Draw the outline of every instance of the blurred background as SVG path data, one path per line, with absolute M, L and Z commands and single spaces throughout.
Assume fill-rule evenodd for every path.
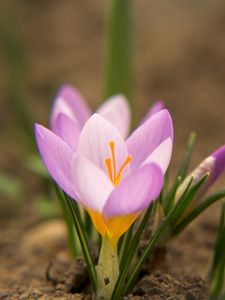
M 11 243 L 15 234 L 13 229 L 23 223 L 21 232 L 40 220 L 58 213 L 51 211 L 52 207 L 48 205 L 46 190 L 48 184 L 43 171 L 35 158 L 36 148 L 33 137 L 33 123 L 37 122 L 47 126 L 52 101 L 60 85 L 67 82 L 78 88 L 94 110 L 103 99 L 104 59 L 107 1 L 99 0 L 84 1 L 80 0 L 2 0 L 0 14 L 0 140 L 1 147 L 0 156 L 0 210 L 2 234 L 9 225 L 10 230 L 0 243 Z M 197 1 L 183 0 L 166 1 L 162 0 L 139 0 L 134 2 L 135 46 L 135 114 L 140 119 L 155 100 L 163 99 L 170 111 L 174 120 L 175 140 L 172 164 L 172 168 L 178 167 L 189 133 L 194 130 L 197 134 L 197 144 L 194 151 L 193 166 L 219 146 L 225 143 L 225 3 L 221 0 L 201 0 Z M 224 176 L 218 185 L 224 184 Z M 43 174 L 41 178 L 36 174 Z

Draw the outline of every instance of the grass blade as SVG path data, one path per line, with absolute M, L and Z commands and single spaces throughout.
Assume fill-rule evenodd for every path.
M 122 263 L 122 262 L 126 260 L 127 254 L 130 244 L 130 242 L 132 237 L 134 225 L 133 223 L 131 226 L 124 236 L 120 247 L 118 253 L 119 251 L 119 258 L 120 268 Z
M 121 265 L 119 278 L 118 279 L 111 299 L 114 300 L 120 299 L 121 295 L 123 292 L 124 286 L 131 263 L 138 246 L 142 232 L 148 223 L 149 218 L 152 212 L 153 208 L 153 204 L 148 207 L 148 208 L 145 213 L 137 230 L 129 246 L 129 248 L 126 256 L 125 259 L 121 261 Z
M 171 188 L 167 195 L 167 197 L 165 197 L 165 199 L 163 203 L 165 215 L 167 215 L 170 210 L 171 210 L 173 206 L 176 193 L 179 186 L 181 182 L 181 178 L 180 176 L 178 177 L 177 178 L 175 182 Z
M 61 191 L 55 183 L 53 182 L 55 190 L 56 193 L 61 205 L 65 222 L 66 224 L 68 236 L 68 240 L 71 252 L 73 256 L 77 256 L 78 255 L 77 242 L 80 242 L 76 240 L 75 230 L 73 221 L 72 216 L 70 212 L 66 201 Z
M 97 284 L 97 280 L 95 267 L 91 254 L 87 240 L 85 232 L 85 229 L 81 219 L 78 206 L 76 202 L 67 195 L 64 192 L 64 195 L 66 199 L 72 215 L 75 226 L 79 239 L 83 253 L 87 266 L 88 271 L 90 278 L 93 290 L 96 291 Z
M 225 197 L 225 190 L 220 190 L 222 191 L 217 192 L 214 194 L 209 196 L 199 205 L 190 212 L 181 222 L 176 225 L 172 231 L 172 235 L 176 235 L 180 233 L 183 229 L 195 219 L 206 209 L 214 203 L 219 200 L 220 200 Z
M 171 228 L 173 231 L 173 229 L 179 221 L 180 218 L 183 217 L 183 213 L 184 213 L 186 209 L 189 205 L 193 198 L 197 193 L 208 177 L 209 175 L 209 173 L 207 173 L 201 177 L 199 181 L 197 181 L 192 187 L 191 185 L 193 178 L 191 178 L 189 183 L 184 193 L 178 201 L 178 208 L 177 213 L 173 216 L 171 224 Z
M 170 225 L 172 226 L 172 224 L 176 223 L 176 221 L 180 216 L 184 209 L 188 204 L 186 203 L 189 198 L 187 196 L 189 192 L 193 179 L 191 176 L 190 180 L 181 196 L 177 202 L 176 205 L 177 208 L 176 213 L 173 214 L 170 221 Z
M 210 300 L 224 299 L 222 294 L 224 293 L 225 275 L 225 254 L 224 256 L 225 250 L 225 203 L 223 203 L 221 214 L 220 222 L 217 235 L 216 241 L 214 247 L 214 256 L 212 265 L 211 270 L 209 274 L 210 290 Z
M 189 137 L 187 145 L 182 162 L 179 169 L 176 177 L 180 177 L 179 176 L 183 179 L 182 180 L 186 177 L 188 169 L 192 155 L 192 154 L 196 139 L 196 134 L 193 132 L 192 132 Z
M 165 231 L 169 225 L 170 220 L 172 216 L 176 211 L 177 207 L 177 204 L 173 209 L 167 216 L 168 217 L 164 218 L 160 224 L 149 242 L 146 246 L 144 250 L 139 258 L 137 263 L 134 268 L 131 272 L 128 279 L 126 284 L 123 288 L 123 294 L 125 294 L 129 292 L 137 277 L 143 265 L 152 253 L 155 248 L 155 247 L 160 240 Z M 118 298 L 114 298 L 113 300 L 120 299 Z

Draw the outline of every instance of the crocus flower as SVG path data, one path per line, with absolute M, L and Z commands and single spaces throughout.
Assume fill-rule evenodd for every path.
M 225 168 L 225 145 L 223 145 L 207 157 L 188 175 L 184 180 L 178 190 L 176 195 L 176 199 L 178 200 L 180 196 L 187 186 L 192 176 L 193 180 L 192 183 L 196 183 L 203 176 L 207 173 L 209 173 L 209 177 L 203 185 L 197 198 L 199 198 L 203 196 L 211 186 L 219 177 L 221 175 Z
M 87 103 L 77 89 L 68 84 L 62 86 L 55 98 L 53 105 L 52 111 L 50 117 L 50 126 L 51 130 L 61 137 L 68 144 L 75 150 L 77 146 L 76 142 L 83 127 L 85 123 L 92 114 L 92 113 Z M 96 112 L 101 115 L 114 125 L 120 132 L 123 137 L 127 138 L 130 125 L 131 112 L 130 114 L 130 108 L 125 96 L 119 94 L 110 98 L 106 101 L 98 108 Z
M 168 166 L 171 157 L 173 138 L 173 129 L 171 117 L 167 110 L 161 110 L 148 119 L 144 124 L 137 128 L 129 138 L 125 141 L 116 127 L 99 114 L 95 114 L 89 118 L 82 129 L 77 141 L 74 142 L 78 145 L 76 151 L 59 136 L 50 130 L 38 124 L 35 125 L 35 132 L 38 148 L 47 170 L 60 187 L 88 211 L 96 228 L 103 236 L 108 235 L 115 246 L 118 239 L 129 227 L 140 214 L 151 202 L 157 198 L 161 190 L 163 183 L 163 176 Z M 77 139 L 76 134 L 73 139 Z

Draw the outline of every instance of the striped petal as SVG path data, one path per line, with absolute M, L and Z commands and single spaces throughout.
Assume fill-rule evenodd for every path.
M 156 113 L 150 118 L 142 125 L 136 129 L 132 135 L 128 138 L 127 142 L 127 146 L 129 154 L 131 154 L 133 158 L 131 166 L 132 169 L 136 169 L 148 158 L 159 145 L 169 138 L 173 141 L 173 126 L 171 116 L 167 110 L 162 110 Z
M 59 113 L 55 120 L 52 130 L 55 133 L 60 137 L 75 151 L 77 150 L 77 147 L 80 134 L 80 129 L 79 129 L 74 121 L 66 115 L 62 113 Z
M 62 86 L 57 95 L 54 102 L 53 107 L 50 118 L 50 125 L 52 129 L 59 113 L 63 113 L 65 114 L 75 122 L 79 128 L 82 128 L 85 123 L 91 114 L 90 110 L 85 101 L 81 95 L 76 89 L 69 85 L 66 85 Z
M 110 98 L 101 105 L 96 112 L 105 118 L 116 127 L 123 137 L 124 138 L 128 137 L 129 127 L 130 129 L 131 113 L 130 108 L 128 104 L 127 100 L 124 96 L 119 94 L 114 96 Z
M 51 131 L 39 124 L 35 124 L 35 133 L 37 145 L 41 156 L 46 168 L 51 176 L 56 182 L 60 187 L 62 189 L 70 196 L 75 199 L 77 198 L 77 194 L 73 186 L 71 179 L 71 175 L 70 166 L 72 158 L 74 152 L 72 151 L 71 147 L 66 144 L 62 139 Z
M 113 141 L 115 144 L 115 161 L 117 172 L 126 159 L 128 155 L 126 144 L 118 130 L 109 122 L 104 118 L 98 114 L 94 114 L 86 123 L 80 135 L 78 146 L 78 153 L 84 156 L 105 172 L 108 176 L 108 171 L 106 167 L 105 160 L 111 156 L 111 154 L 109 142 Z M 128 164 L 123 172 L 123 177 L 130 173 L 130 164 Z

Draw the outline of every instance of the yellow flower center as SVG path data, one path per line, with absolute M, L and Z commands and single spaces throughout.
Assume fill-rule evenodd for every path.
M 127 164 L 131 162 L 133 156 L 129 155 L 127 157 L 121 166 L 118 172 L 117 171 L 116 161 L 115 156 L 115 143 L 114 141 L 110 141 L 109 144 L 111 155 L 112 156 L 105 159 L 105 163 L 108 173 L 110 179 L 115 186 L 119 184 L 121 180 L 122 176 L 122 173 Z

